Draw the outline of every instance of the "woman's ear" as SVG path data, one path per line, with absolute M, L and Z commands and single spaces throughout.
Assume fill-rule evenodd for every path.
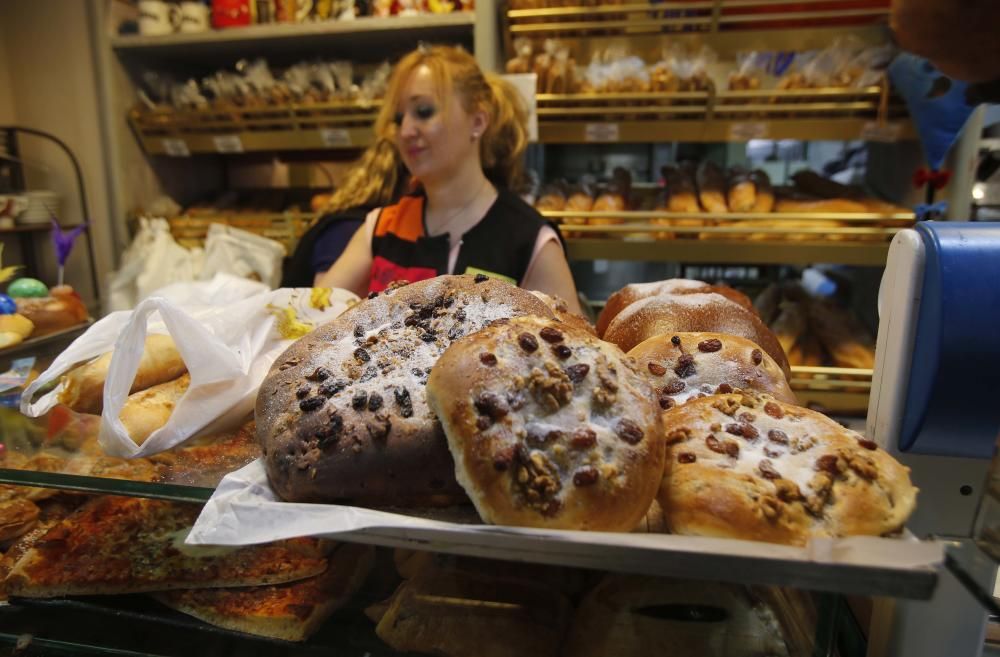
M 482 136 L 489 124 L 489 114 L 484 110 L 478 110 L 472 114 L 472 132 L 476 139 Z

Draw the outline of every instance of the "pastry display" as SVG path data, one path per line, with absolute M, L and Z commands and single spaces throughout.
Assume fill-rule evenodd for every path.
M 576 657 L 644 657 L 648 655 L 669 655 L 673 657 L 754 657 L 762 655 L 791 657 L 777 611 L 744 587 L 719 583 L 612 574 L 607 576 L 584 598 L 576 612 L 567 639 L 564 654 Z
M 256 411 L 257 431 L 272 488 L 285 500 L 397 506 L 441 506 L 465 501 L 441 425 L 427 407 L 425 392 L 426 379 L 441 353 L 454 341 L 485 326 L 488 322 L 528 314 L 555 319 L 547 306 L 530 292 L 483 276 L 445 276 L 400 287 L 365 300 L 297 342 L 278 357 L 258 393 Z
M 78 294 L 67 284 L 48 289 L 38 280 L 22 278 L 14 281 L 8 286 L 8 293 L 15 301 L 18 313 L 32 322 L 34 329 L 30 336 L 37 337 L 87 322 L 89 315 Z
M 820 414 L 755 392 L 737 391 L 690 401 L 662 414 L 669 445 L 664 478 L 658 497 L 671 531 L 682 534 L 736 538 L 805 546 L 810 538 L 858 535 L 885 535 L 899 531 L 915 507 L 917 491 L 910 482 L 909 471 L 873 442 Z
M 0 348 L 10 347 L 21 343 L 32 334 L 35 328 L 33 322 L 21 314 L 17 313 L 0 315 Z
M 780 366 L 755 343 L 740 337 L 719 333 L 693 333 L 679 332 L 672 335 L 663 334 L 647 339 L 628 352 L 628 356 L 634 358 L 654 389 L 660 409 L 667 410 L 690 400 L 737 389 L 751 390 L 768 394 L 782 401 L 793 404 L 798 403 Z
M 434 366 L 427 384 L 428 404 L 442 422 L 455 463 L 456 475 L 484 521 L 499 524 L 568 529 L 629 531 L 643 518 L 651 503 L 662 468 L 663 436 L 651 386 L 619 349 L 581 330 L 538 317 L 524 317 L 496 323 L 451 345 Z

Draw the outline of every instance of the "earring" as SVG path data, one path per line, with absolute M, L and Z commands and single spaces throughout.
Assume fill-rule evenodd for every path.
M 479 133 L 474 132 L 471 134 L 471 138 L 470 140 L 471 142 L 475 142 L 479 137 L 480 136 Z

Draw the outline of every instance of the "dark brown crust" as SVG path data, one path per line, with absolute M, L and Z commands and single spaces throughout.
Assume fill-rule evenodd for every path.
M 262 446 L 270 482 L 275 492 L 285 500 L 303 502 L 335 502 L 382 506 L 439 506 L 465 502 L 465 497 L 454 476 L 454 466 L 439 422 L 427 408 L 424 395 L 425 377 L 440 354 L 457 337 L 479 329 L 488 317 L 534 314 L 552 318 L 547 306 L 530 293 L 491 278 L 477 283 L 472 276 L 443 276 L 396 289 L 362 302 L 299 341 L 278 358 L 261 387 L 256 406 L 257 436 Z M 302 410 L 299 404 L 321 396 L 316 410 Z M 334 389 L 339 381 L 347 385 L 327 396 L 319 390 L 324 383 Z M 359 327 L 377 339 L 372 345 L 354 333 Z M 363 391 L 367 400 L 355 410 L 352 401 Z M 321 381 L 316 375 L 318 367 L 326 368 L 328 377 Z M 370 392 L 380 396 L 379 405 L 369 400 Z M 408 403 L 412 410 L 408 418 L 402 410 Z M 403 388 L 408 399 L 397 397 Z
M 616 316 L 604 333 L 604 339 L 617 345 L 627 352 L 643 341 L 660 334 L 672 335 L 678 332 L 711 332 L 727 334 L 745 338 L 757 344 L 778 363 L 787 378 L 791 375 L 787 358 L 777 338 L 755 313 L 717 293 L 649 297 L 631 304 Z
M 608 327 L 614 318 L 629 305 L 637 301 L 653 296 L 696 294 L 715 292 L 755 313 L 753 302 L 746 295 L 731 287 L 723 285 L 714 285 L 691 279 L 669 279 L 652 283 L 636 284 L 627 285 L 610 296 L 597 321 L 596 328 L 598 336 L 603 338 Z

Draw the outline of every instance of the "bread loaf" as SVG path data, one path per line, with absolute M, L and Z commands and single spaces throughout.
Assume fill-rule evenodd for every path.
M 630 531 L 642 519 L 651 504 L 662 471 L 663 439 L 658 410 L 649 384 L 619 349 L 580 330 L 538 317 L 521 317 L 492 325 L 451 345 L 433 368 L 427 386 L 428 403 L 443 424 L 459 480 L 484 521 L 498 524 L 599 531 Z
M 698 166 L 696 178 L 699 202 L 706 212 L 718 214 L 730 212 L 726 201 L 726 184 L 725 177 L 721 169 L 711 161 L 705 160 Z
M 62 387 L 58 397 L 60 402 L 75 411 L 84 413 L 101 414 L 103 406 L 103 388 L 112 356 L 111 351 L 90 362 L 72 369 L 62 377 Z M 135 393 L 156 385 L 176 379 L 187 371 L 186 367 L 171 337 L 166 335 L 148 334 L 145 341 L 144 349 L 130 393 Z
M 757 193 L 756 185 L 747 172 L 739 170 L 732 170 L 727 182 L 727 194 L 726 198 L 729 211 L 742 213 L 751 212 L 755 206 Z
M 809 330 L 816 335 L 824 348 L 830 355 L 836 367 L 868 369 L 873 369 L 875 361 L 875 345 L 871 335 L 850 312 L 838 306 L 832 301 L 823 301 L 811 300 L 807 307 Z
M 778 364 L 757 345 L 749 340 L 731 335 L 707 332 L 680 332 L 672 334 L 663 334 L 647 339 L 628 352 L 628 356 L 634 358 L 656 392 L 658 404 L 665 411 L 690 400 L 734 389 L 744 389 L 769 394 L 782 401 L 795 404 L 797 400 Z
M 261 387 L 256 406 L 257 433 L 271 485 L 284 500 L 299 502 L 330 502 L 407 507 L 456 504 L 467 499 L 455 479 L 454 464 L 439 423 L 426 405 L 425 380 L 441 353 L 455 340 L 495 320 L 528 313 L 554 319 L 545 304 L 528 292 L 484 276 L 442 276 L 391 290 L 362 302 L 300 340 L 278 357 Z
M 900 530 L 915 507 L 916 490 L 909 481 L 909 471 L 874 443 L 818 413 L 753 393 L 739 391 L 690 401 L 663 414 L 669 444 L 664 479 L 657 497 L 673 533 L 734 538 L 800 545 L 806 544 L 811 538 L 856 535 L 882 535 Z
M 756 213 L 768 213 L 773 210 L 775 202 L 775 198 L 770 179 L 766 172 L 758 169 L 751 172 L 750 179 L 755 185 L 756 196 L 754 204 L 750 211 Z
M 611 574 L 584 598 L 574 617 L 564 653 L 576 657 L 645 657 L 653 655 L 676 657 L 788 657 L 790 653 L 783 638 L 782 626 L 774 610 L 744 587 L 728 584 Z
M 788 378 L 790 374 L 786 356 L 776 337 L 760 320 L 755 313 L 717 293 L 696 293 L 692 294 L 650 297 L 633 303 L 620 312 L 608 326 L 602 338 L 626 350 L 630 350 L 646 339 L 663 334 L 672 335 L 679 332 L 711 332 L 727 334 L 745 338 L 759 345 L 763 351 L 772 357 Z
M 713 292 L 721 295 L 751 311 L 756 312 L 750 299 L 734 288 L 723 285 L 711 285 L 702 281 L 690 279 L 667 279 L 667 280 L 645 283 L 630 284 L 613 293 L 608 299 L 598 318 L 596 327 L 598 335 L 603 337 L 604 333 L 611 322 L 625 307 L 639 300 L 654 296 L 661 296 L 708 293 Z
M 177 404 L 186 392 L 190 384 L 190 376 L 186 373 L 174 380 L 153 386 L 128 396 L 120 414 L 121 421 L 132 440 L 138 445 L 142 445 L 152 433 L 166 424 L 173 412 Z

